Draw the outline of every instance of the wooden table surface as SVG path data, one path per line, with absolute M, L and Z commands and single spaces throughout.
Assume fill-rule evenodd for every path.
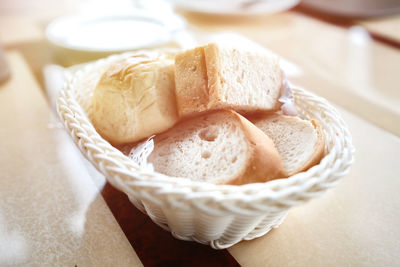
M 0 178 L 0 266 L 190 266 L 400 266 L 400 198 L 398 193 L 400 168 L 400 50 L 372 38 L 367 31 L 379 31 L 379 27 L 374 27 L 374 21 L 355 21 L 353 26 L 333 25 L 300 12 L 286 12 L 262 18 L 242 19 L 207 17 L 183 13 L 188 20 L 190 33 L 200 42 L 208 40 L 218 34 L 235 31 L 257 42 L 282 56 L 290 80 L 326 98 L 336 105 L 350 128 L 356 149 L 356 160 L 349 173 L 338 186 L 320 197 L 291 211 L 281 226 L 261 238 L 240 243 L 226 250 L 214 250 L 207 246 L 175 239 L 132 206 L 125 195 L 112 187 L 80 154 L 58 121 L 47 99 L 40 74 L 43 66 L 51 61 L 46 49 L 43 31 L 46 24 L 52 16 L 45 12 L 31 13 L 5 5 L 0 10 L 0 43 L 5 49 L 6 58 L 11 70 L 11 78 L 0 86 Z M 394 24 L 384 27 L 383 33 L 400 26 L 398 20 L 391 18 Z M 66 7 L 70 8 L 72 1 L 67 2 Z
M 390 17 L 379 18 L 367 20 L 361 20 L 357 23 L 364 27 L 370 32 L 377 35 L 378 36 L 389 39 L 390 40 L 399 44 L 400 44 L 400 16 L 388 16 Z

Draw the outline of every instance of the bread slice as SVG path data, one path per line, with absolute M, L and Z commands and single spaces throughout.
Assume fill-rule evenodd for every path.
M 253 123 L 272 139 L 282 159 L 285 170 L 287 175 L 290 176 L 305 170 L 318 163 L 324 155 L 324 148 L 325 142 L 321 128 L 317 122 L 313 120 L 309 121 L 298 118 L 300 117 L 280 115 L 266 115 L 250 119 Z
M 261 50 L 230 46 L 214 43 L 210 44 L 180 53 L 176 56 L 175 63 L 175 75 L 178 112 L 181 116 L 189 116 L 205 110 L 216 109 L 232 109 L 241 113 L 247 113 L 257 111 L 267 111 L 276 110 L 281 106 L 278 101 L 283 81 L 283 75 L 279 63 L 279 58 Z
M 152 163 L 156 171 L 173 177 L 185 177 L 195 181 L 203 181 L 218 184 L 227 184 L 238 185 L 257 182 L 263 182 L 277 178 L 282 178 L 284 174 L 283 166 L 279 155 L 271 139 L 246 119 L 235 112 L 228 110 L 217 110 L 182 121 L 166 132 L 156 136 L 154 140 L 154 149 L 147 161 Z
M 208 87 L 207 72 L 204 51 L 204 47 L 199 47 L 192 50 L 185 51 L 177 54 L 175 58 L 175 71 L 176 93 L 176 97 L 179 115 L 182 116 L 193 114 L 195 112 L 201 112 L 208 109 L 209 96 Z
M 174 56 L 166 53 L 150 52 L 145 53 L 140 53 L 112 64 L 101 77 L 94 91 L 92 99 L 92 105 L 91 120 L 96 129 L 102 136 L 113 144 L 118 144 L 134 142 L 154 134 L 162 132 L 168 129 L 174 125 L 178 119 L 175 96 L 174 67 Z

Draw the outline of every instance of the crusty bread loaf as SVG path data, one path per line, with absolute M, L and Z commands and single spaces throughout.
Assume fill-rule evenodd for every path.
M 147 52 L 137 54 L 112 64 L 101 77 L 94 91 L 92 102 L 91 120 L 97 131 L 106 139 L 114 144 L 118 144 L 134 142 L 154 134 L 162 132 L 173 126 L 178 118 L 176 107 L 174 73 L 174 55 L 161 52 Z
M 278 109 L 280 105 L 278 101 L 283 81 L 283 77 L 279 62 L 279 58 L 261 50 L 247 49 L 244 47 L 238 47 L 223 45 L 216 43 L 210 43 L 210 44 L 180 53 L 176 56 L 175 65 L 176 69 L 175 73 L 176 89 L 178 112 L 181 116 L 188 116 L 205 110 L 214 109 L 232 109 L 238 112 L 243 113 L 258 111 L 269 111 Z
M 280 115 L 264 115 L 262 116 L 250 118 L 251 121 L 274 141 L 276 147 L 282 159 L 286 173 L 289 176 L 300 172 L 306 170 L 320 161 L 324 154 L 324 147 L 325 143 L 322 131 L 318 123 L 313 120 L 309 121 L 300 119 L 299 117 Z
M 156 136 L 154 140 L 154 150 L 147 160 L 154 165 L 155 170 L 164 174 L 177 177 L 186 177 L 196 181 L 204 181 L 219 184 L 231 184 L 238 185 L 256 182 L 264 182 L 272 179 L 284 177 L 283 166 L 279 155 L 271 139 L 246 119 L 234 111 L 226 110 L 217 110 L 182 121 L 168 131 Z

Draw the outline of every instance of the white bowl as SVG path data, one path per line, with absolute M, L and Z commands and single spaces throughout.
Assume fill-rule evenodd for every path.
M 163 15 L 152 13 L 145 10 L 140 11 L 121 14 L 107 15 L 72 15 L 61 17 L 51 22 L 47 27 L 45 32 L 47 40 L 49 41 L 53 58 L 57 63 L 68 66 L 98 59 L 112 54 L 146 48 L 173 47 L 178 47 L 180 46 L 176 41 L 177 36 L 184 31 L 186 24 L 182 18 L 172 13 L 166 13 Z

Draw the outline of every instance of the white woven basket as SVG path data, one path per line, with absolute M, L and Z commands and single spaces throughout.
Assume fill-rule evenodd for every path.
M 249 240 L 264 235 L 271 229 L 279 226 L 290 208 L 318 196 L 337 183 L 339 178 L 347 173 L 352 162 L 354 151 L 351 136 L 345 123 L 335 109 L 324 99 L 299 88 L 293 88 L 296 104 L 303 118 L 316 119 L 321 123 L 326 140 L 325 156 L 320 163 L 306 171 L 285 179 L 276 180 L 265 183 L 251 184 L 239 186 L 215 185 L 202 182 L 193 182 L 188 179 L 170 177 L 143 169 L 106 141 L 97 133 L 90 121 L 90 101 L 93 89 L 99 75 L 109 63 L 127 54 L 106 58 L 90 64 L 74 74 L 68 77 L 57 101 L 57 111 L 66 128 L 81 151 L 108 180 L 113 186 L 126 193 L 133 204 L 140 210 L 148 215 L 154 222 L 180 239 L 192 240 L 209 245 L 216 249 L 227 248 L 242 240 Z

